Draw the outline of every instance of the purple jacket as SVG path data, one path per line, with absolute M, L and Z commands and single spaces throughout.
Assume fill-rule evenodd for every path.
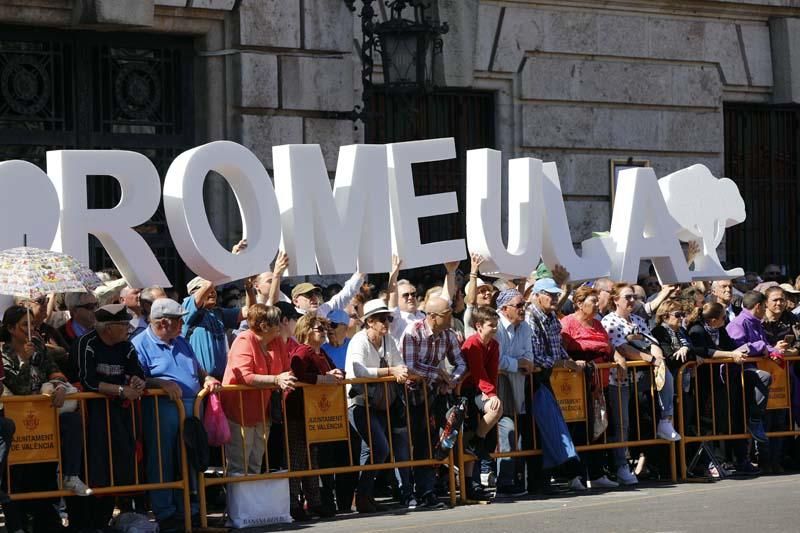
M 748 309 L 743 309 L 726 327 L 727 332 L 737 347 L 747 344 L 748 348 L 747 355 L 751 357 L 764 356 L 768 355 L 776 349 L 768 343 L 767 337 L 760 319 L 756 318 Z

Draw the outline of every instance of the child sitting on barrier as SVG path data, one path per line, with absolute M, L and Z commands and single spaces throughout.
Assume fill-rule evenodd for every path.
M 467 492 L 469 499 L 482 500 L 489 499 L 480 482 L 480 459 L 488 459 L 489 454 L 495 450 L 496 440 L 486 438 L 488 433 L 495 427 L 502 415 L 502 404 L 497 394 L 497 380 L 499 361 L 499 345 L 495 337 L 497 332 L 498 318 L 497 312 L 489 306 L 481 305 L 472 310 L 470 327 L 477 331 L 465 341 L 461 348 L 462 354 L 466 360 L 469 373 L 462 387 L 462 394 L 473 400 L 477 411 L 478 421 L 474 436 L 467 444 L 466 450 L 480 458 L 473 465 Z

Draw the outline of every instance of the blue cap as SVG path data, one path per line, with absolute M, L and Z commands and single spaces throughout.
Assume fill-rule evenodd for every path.
M 562 290 L 561 289 L 552 278 L 541 278 L 536 281 L 532 288 L 533 293 L 547 292 L 553 294 L 561 294 Z
M 350 317 L 344 310 L 338 309 L 334 309 L 329 312 L 326 317 L 331 323 L 336 324 L 345 325 L 349 325 L 350 321 Z

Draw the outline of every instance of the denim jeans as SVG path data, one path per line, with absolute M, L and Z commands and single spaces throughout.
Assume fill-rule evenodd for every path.
M 181 478 L 180 468 L 179 417 L 177 407 L 173 401 L 165 397 L 145 398 L 142 403 L 142 431 L 146 453 L 145 470 L 146 478 L 149 483 L 170 482 Z M 175 515 L 183 516 L 183 491 L 173 489 L 149 490 L 151 508 L 157 520 L 163 520 Z M 197 493 L 197 478 L 190 468 L 188 473 L 191 493 Z M 193 413 L 194 398 L 183 398 L 185 413 Z M 200 510 L 196 501 L 191 501 L 192 514 L 196 515 Z M 154 401 L 158 401 L 159 415 L 158 422 L 155 417 L 155 406 Z M 160 430 L 160 449 L 157 437 L 157 424 Z
M 513 417 L 504 416 L 498 421 L 497 428 L 500 454 L 512 451 L 531 449 L 532 445 L 533 426 L 530 414 L 518 414 L 516 428 Z M 496 485 L 499 489 L 514 488 L 525 488 L 525 461 L 520 458 L 506 458 L 497 459 L 497 467 L 498 471 Z M 529 474 L 533 473 L 532 469 Z
M 674 377 L 669 369 L 665 370 L 665 384 L 661 390 L 657 391 L 654 384 L 652 389 L 656 392 L 657 400 L 660 414 L 658 419 L 662 419 L 674 416 L 674 396 L 675 392 L 674 385 Z M 651 384 L 651 372 L 647 371 L 649 369 L 643 369 L 646 371 L 637 372 L 638 376 L 638 385 L 640 394 L 645 391 L 649 391 Z
M 372 449 L 370 449 L 370 441 L 367 423 L 367 410 L 364 406 L 356 405 L 349 409 L 350 422 L 361 437 L 360 465 L 386 463 L 390 454 L 388 436 L 388 416 L 386 412 L 373 408 L 369 409 L 369 429 L 371 429 Z M 392 425 L 392 449 L 395 461 L 407 461 L 410 455 L 409 450 L 408 431 L 406 426 L 396 427 Z M 359 494 L 372 495 L 376 471 L 362 471 L 359 478 L 357 489 Z M 400 468 L 401 488 L 404 497 L 412 493 L 409 468 Z

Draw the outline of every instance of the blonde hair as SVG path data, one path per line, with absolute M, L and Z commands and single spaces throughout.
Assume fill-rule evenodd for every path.
M 320 325 L 326 328 L 328 321 L 312 312 L 308 312 L 299 319 L 295 327 L 295 337 L 299 344 L 306 344 L 312 330 L 315 326 Z

